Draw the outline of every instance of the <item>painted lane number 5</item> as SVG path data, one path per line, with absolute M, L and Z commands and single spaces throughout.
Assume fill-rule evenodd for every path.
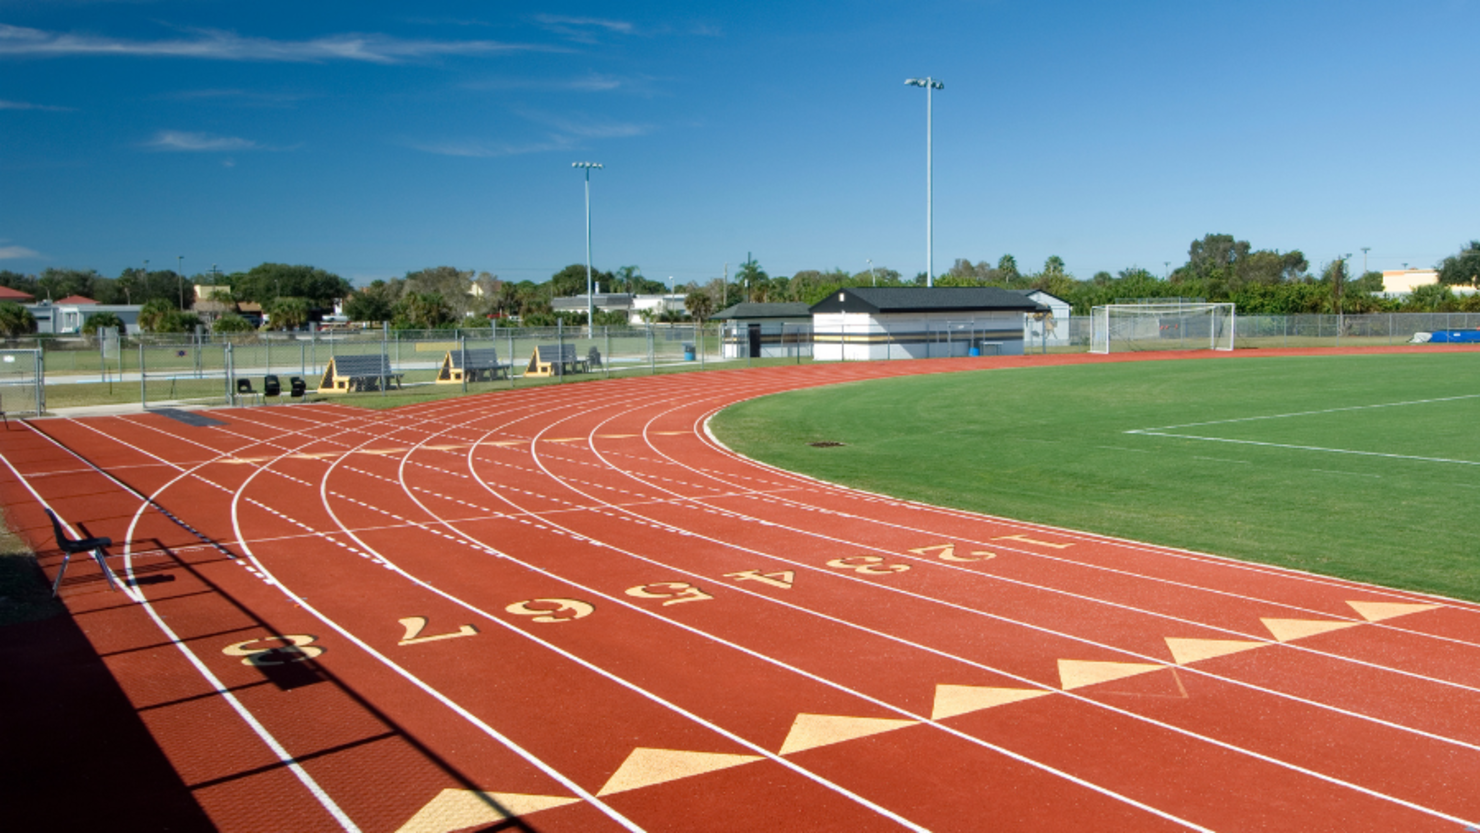
M 668 606 L 696 601 L 713 600 L 713 597 L 691 584 L 683 582 L 661 582 L 628 588 L 625 593 L 630 596 L 645 599 L 663 599 L 662 606 Z

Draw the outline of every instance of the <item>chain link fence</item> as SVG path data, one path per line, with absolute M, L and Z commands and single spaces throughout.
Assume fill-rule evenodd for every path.
M 466 390 L 491 390 L 564 383 L 582 378 L 656 374 L 717 367 L 732 368 L 813 361 L 813 331 L 807 323 L 788 323 L 771 332 L 714 323 L 703 326 L 658 324 L 635 327 L 490 328 L 423 331 L 378 329 L 176 335 L 152 334 L 125 337 L 32 338 L 0 340 L 0 408 L 11 414 L 41 413 L 47 409 L 110 404 L 164 407 L 187 404 L 218 405 L 239 403 L 238 384 L 247 379 L 255 396 L 264 392 L 266 377 L 276 376 L 287 400 L 292 378 L 300 379 L 311 397 L 328 385 L 324 376 L 336 357 L 376 357 L 380 383 L 359 388 L 378 395 L 452 384 Z M 1480 313 L 1386 313 L 1367 315 L 1238 315 L 1234 348 L 1326 347 L 1394 345 L 1410 342 L 1415 333 L 1480 328 Z M 1023 343 L 1027 354 L 1087 352 L 1091 341 L 1090 317 L 1075 316 L 1056 322 L 1050 339 L 1040 327 Z M 930 356 L 963 355 L 975 347 L 986 356 L 992 352 L 977 334 L 961 328 L 943 327 L 925 352 Z M 568 348 L 577 360 L 561 372 L 542 376 L 532 361 L 538 348 Z M 483 361 L 496 355 L 496 372 L 449 372 L 449 364 L 461 368 L 470 352 Z M 889 349 L 867 358 L 919 358 L 918 351 Z M 1167 339 L 1164 349 L 1180 349 L 1180 339 Z

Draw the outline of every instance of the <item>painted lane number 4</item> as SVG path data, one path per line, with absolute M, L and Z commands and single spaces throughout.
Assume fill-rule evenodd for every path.
M 883 564 L 884 558 L 879 556 L 871 556 L 862 555 L 838 558 L 826 562 L 827 566 L 839 569 L 848 569 L 863 575 L 885 575 L 907 571 L 910 567 L 904 564 Z

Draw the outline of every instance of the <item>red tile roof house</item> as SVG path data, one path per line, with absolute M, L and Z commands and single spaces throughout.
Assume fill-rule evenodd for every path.
M 0 286 L 0 302 L 28 303 L 34 301 L 34 296 L 12 288 Z

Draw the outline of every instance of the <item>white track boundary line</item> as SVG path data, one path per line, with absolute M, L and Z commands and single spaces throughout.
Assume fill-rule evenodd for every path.
M 191 649 L 166 623 L 147 598 L 142 589 L 134 588 L 131 598 L 140 604 L 171 644 L 175 646 L 202 677 L 272 752 L 276 758 L 290 770 L 328 814 L 348 833 L 359 833 L 358 827 L 317 782 L 277 740 L 274 736 L 209 669 Z M 135 490 L 112 477 L 43 432 L 36 433 L 84 462 L 94 470 L 143 501 L 129 526 L 129 539 L 140 515 L 153 503 Z M 44 507 L 50 508 L 46 502 L 6 458 L 0 457 L 11 470 Z M 125 569 L 129 583 L 133 582 L 133 572 L 129 541 L 125 541 Z

